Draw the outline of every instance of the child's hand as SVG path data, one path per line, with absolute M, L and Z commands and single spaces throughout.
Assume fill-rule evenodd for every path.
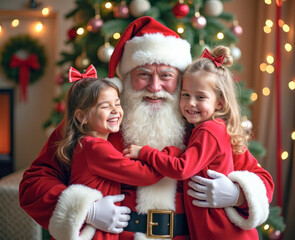
M 131 145 L 124 149 L 122 153 L 125 157 L 132 158 L 136 158 L 137 160 L 139 153 L 140 149 L 141 151 L 142 146 L 135 145 L 131 144 Z

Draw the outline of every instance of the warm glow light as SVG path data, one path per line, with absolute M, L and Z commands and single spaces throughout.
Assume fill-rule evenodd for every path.
M 271 95 L 270 94 L 270 89 L 268 87 L 264 87 L 262 90 L 262 94 L 265 96 Z
M 265 3 L 269 5 L 273 2 L 270 0 L 265 0 Z
M 46 7 L 42 9 L 42 15 L 47 16 L 49 15 L 50 11 L 51 10 L 47 7 Z
M 293 80 L 294 81 L 290 81 L 288 84 L 288 85 L 290 89 L 290 90 L 294 90 L 295 88 L 295 81 Z
M 286 24 L 284 24 L 282 28 L 284 32 L 289 32 L 290 31 L 290 27 Z
M 266 27 L 267 25 L 270 29 L 273 25 L 273 21 L 269 19 L 267 21 L 266 19 L 265 25 L 266 23 Z
M 14 27 L 18 27 L 20 22 L 19 21 L 18 19 L 14 19 L 11 23 L 11 26 Z
M 266 72 L 270 74 L 274 72 L 274 67 L 271 65 L 267 65 L 266 70 Z
M 39 23 L 36 23 L 35 27 L 35 31 L 38 32 L 42 31 L 43 27 L 43 24 L 41 22 L 37 22 Z
M 260 66 L 260 70 L 263 72 L 267 71 L 266 70 L 267 64 L 265 63 L 261 63 Z
M 274 61 L 274 57 L 270 55 L 269 54 L 266 58 L 266 61 L 270 64 L 272 64 Z
M 224 38 L 224 34 L 221 32 L 220 31 L 217 35 L 217 38 L 221 40 L 222 39 Z
M 184 33 L 184 28 L 182 27 L 178 27 L 177 30 L 178 33 L 180 34 Z
M 112 3 L 110 2 L 106 2 L 105 4 L 105 8 L 110 9 L 112 8 Z
M 264 230 L 267 230 L 271 227 L 270 226 L 269 224 L 265 224 L 263 227 Z
M 77 29 L 77 33 L 78 35 L 82 35 L 84 32 L 84 28 L 81 27 Z
M 257 93 L 252 93 L 250 97 L 250 98 L 253 102 L 257 100 L 258 98 L 258 97 Z
M 288 157 L 288 152 L 286 151 L 284 151 L 281 155 L 282 160 L 286 160 Z
M 264 32 L 268 34 L 271 33 L 271 28 L 267 26 L 264 26 Z
M 117 40 L 118 39 L 121 37 L 120 33 L 114 33 L 113 36 L 113 38 Z
M 2 31 L 2 26 L 0 24 L 0 34 Z
M 283 20 L 281 19 L 279 19 L 278 22 L 279 27 L 283 27 L 284 23 L 285 24 Z
M 278 6 L 280 6 L 281 7 L 283 3 L 284 0 L 276 0 L 277 7 Z
M 288 43 L 286 43 L 285 45 L 285 49 L 288 53 L 289 52 L 292 50 L 292 45 Z
M 291 135 L 292 140 L 295 140 L 295 131 L 293 131 Z

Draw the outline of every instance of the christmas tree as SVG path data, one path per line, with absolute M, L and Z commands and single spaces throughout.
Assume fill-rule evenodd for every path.
M 43 125 L 44 129 L 51 130 L 59 124 L 63 117 L 64 105 L 63 101 L 65 93 L 69 86 L 66 82 L 68 66 L 72 66 L 81 71 L 85 70 L 91 63 L 95 66 L 100 77 L 107 77 L 108 63 L 116 43 L 127 26 L 135 19 L 142 16 L 151 16 L 176 32 L 190 43 L 192 47 L 192 54 L 193 58 L 199 57 L 205 48 L 209 49 L 214 46 L 222 44 L 230 47 L 234 59 L 233 72 L 239 72 L 243 67 L 237 62 L 241 56 L 241 51 L 236 45 L 243 31 L 233 13 L 223 11 L 223 1 L 217 0 L 168 0 L 164 1 L 156 0 L 128 0 L 130 1 L 114 0 L 112 2 L 105 0 L 76 0 L 76 5 L 74 9 L 66 15 L 66 18 L 73 20 L 73 27 L 67 31 L 68 39 L 67 44 L 71 46 L 71 50 L 67 52 L 61 52 L 61 59 L 58 63 L 61 69 L 66 70 L 56 78 L 56 82 L 61 90 L 61 94 L 54 99 L 56 106 L 48 120 Z M 250 120 L 251 114 L 248 108 L 252 102 L 251 98 L 252 90 L 245 87 L 245 82 L 239 81 L 237 77 L 236 83 L 238 91 L 238 96 L 243 118 L 242 124 L 246 129 L 251 130 L 252 124 Z M 268 221 L 262 226 L 258 228 L 261 239 L 267 239 L 272 235 L 280 233 L 284 230 L 284 224 L 279 215 L 278 209 L 274 208 L 270 213 Z M 249 150 L 258 160 L 265 156 L 265 150 L 259 142 L 251 140 L 249 143 Z M 269 228 L 265 229 L 268 223 Z

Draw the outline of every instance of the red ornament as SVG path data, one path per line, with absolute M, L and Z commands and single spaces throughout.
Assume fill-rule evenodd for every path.
M 61 102 L 58 102 L 56 106 L 56 111 L 60 113 L 63 113 L 65 110 L 65 104 Z
M 268 236 L 270 240 L 275 240 L 280 239 L 281 235 L 281 232 L 278 230 L 272 230 L 274 231 L 270 231 L 270 234 L 269 232 Z
M 191 22 L 192 26 L 196 29 L 202 29 L 206 27 L 207 23 L 207 21 L 205 17 L 200 15 L 201 16 L 195 17 L 197 16 L 193 16 L 191 19 Z
M 62 74 L 58 74 L 55 78 L 55 83 L 58 85 L 63 85 L 65 81 L 65 79 Z
M 125 3 L 120 3 L 120 4 L 115 6 L 113 9 L 114 16 L 117 18 L 129 18 L 130 14 L 128 6 L 127 7 Z
M 77 29 L 74 27 L 70 29 L 67 33 L 68 36 L 70 40 L 74 40 L 77 36 Z
M 237 36 L 241 36 L 243 32 L 243 31 L 242 27 L 238 25 L 234 25 L 231 29 L 232 32 Z
M 172 10 L 174 15 L 178 18 L 180 19 L 186 16 L 187 16 L 188 12 L 189 14 L 189 9 L 188 5 L 184 4 L 185 3 L 180 3 L 178 2 L 173 8 Z
M 87 28 L 88 31 L 94 33 L 98 32 L 103 25 L 104 24 L 103 20 L 99 17 L 95 17 L 93 18 L 92 18 L 88 21 Z

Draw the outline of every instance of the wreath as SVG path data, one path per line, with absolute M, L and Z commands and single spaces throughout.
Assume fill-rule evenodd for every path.
M 26 88 L 29 83 L 34 83 L 44 74 L 46 62 L 46 59 L 44 47 L 40 44 L 39 44 L 38 40 L 33 38 L 28 35 L 20 35 L 11 38 L 3 45 L 3 49 L 1 55 L 1 64 L 2 68 L 8 79 L 20 84 L 21 88 L 21 96 L 26 100 Z

